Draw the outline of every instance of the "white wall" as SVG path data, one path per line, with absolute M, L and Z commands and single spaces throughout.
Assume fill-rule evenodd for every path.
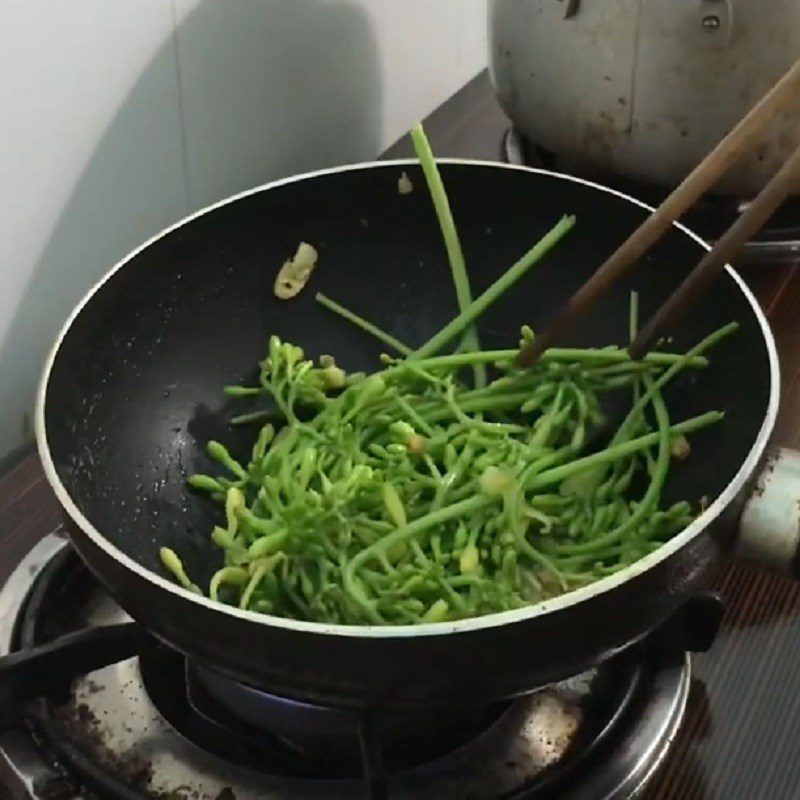
M 0 280 L 0 456 L 29 437 L 29 414 L 44 355 L 67 314 L 86 289 L 130 248 L 189 211 L 234 192 L 275 177 L 320 166 L 374 157 L 485 65 L 485 0 L 60 0 L 3 0 L 0 8 Z

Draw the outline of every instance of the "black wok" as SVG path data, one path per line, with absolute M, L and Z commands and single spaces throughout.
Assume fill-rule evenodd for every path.
M 333 353 L 347 369 L 374 369 L 381 347 L 313 302 L 314 291 L 324 291 L 409 343 L 422 343 L 457 310 L 445 253 L 421 173 L 412 162 L 391 162 L 321 172 L 268 185 L 205 210 L 161 234 L 117 265 L 86 297 L 65 326 L 49 358 L 38 400 L 37 439 L 48 477 L 71 520 L 71 540 L 82 557 L 116 599 L 139 622 L 169 644 L 232 677 L 295 698 L 352 705 L 410 706 L 492 700 L 525 692 L 573 674 L 615 654 L 666 621 L 710 581 L 729 549 L 748 481 L 759 467 L 777 413 L 778 369 L 773 340 L 762 313 L 738 276 L 730 270 L 696 311 L 672 332 L 675 349 L 685 349 L 720 325 L 737 319 L 741 331 L 713 352 L 713 366 L 670 387 L 668 399 L 676 421 L 716 408 L 727 412 L 725 423 L 694 436 L 692 457 L 673 471 L 665 500 L 712 498 L 709 509 L 682 535 L 625 572 L 576 593 L 525 610 L 460 622 L 412 628 L 335 627 L 245 613 L 193 596 L 174 585 L 159 566 L 158 547 L 166 544 L 181 554 L 190 574 L 203 585 L 221 563 L 221 552 L 208 538 L 216 511 L 186 490 L 186 474 L 212 469 L 203 452 L 208 439 L 217 438 L 244 452 L 253 434 L 227 425 L 232 408 L 222 400 L 221 386 L 250 378 L 272 332 L 304 347 L 309 354 Z M 540 324 L 647 215 L 647 207 L 604 188 L 551 173 L 479 163 L 448 161 L 442 167 L 476 291 L 484 289 L 564 213 L 576 213 L 579 225 L 565 242 L 480 321 L 484 347 L 512 346 L 521 323 Z M 575 341 L 596 345 L 625 342 L 629 290 L 639 289 L 643 316 L 653 311 L 703 254 L 703 243 L 677 226 L 575 333 Z M 278 301 L 271 292 L 276 271 L 301 240 L 316 244 L 321 259 L 309 287 L 292 302 Z M 403 169 L 411 176 L 416 191 L 403 197 L 396 188 Z

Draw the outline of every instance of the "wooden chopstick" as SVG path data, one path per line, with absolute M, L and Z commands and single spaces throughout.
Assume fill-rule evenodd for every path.
M 632 358 L 639 359 L 645 355 L 667 322 L 673 323 L 692 305 L 744 246 L 764 225 L 787 198 L 800 177 L 800 147 L 798 147 L 768 184 L 700 262 L 680 286 L 667 300 L 641 330 L 629 349 Z
M 713 187 L 764 128 L 773 115 L 791 100 L 800 97 L 800 59 L 784 76 L 720 143 L 571 298 L 544 329 L 517 357 L 517 366 L 528 367 L 535 363 L 544 351 L 552 345 L 574 319 L 587 311 L 618 278 L 633 266 L 696 201 Z

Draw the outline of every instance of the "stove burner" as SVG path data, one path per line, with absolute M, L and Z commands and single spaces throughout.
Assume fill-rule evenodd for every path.
M 784 263 L 797 261 L 800 256 L 800 198 L 792 198 L 778 211 L 759 235 L 748 244 L 739 260 L 739 264 Z M 691 229 L 706 240 L 713 243 L 730 227 L 749 202 L 747 198 L 713 196 L 709 195 L 697 203 L 681 220 Z M 510 127 L 504 135 L 501 155 L 507 163 L 559 170 L 558 156 L 530 142 Z M 611 175 L 593 174 L 582 176 L 608 186 L 657 207 L 667 197 L 667 189 L 647 182 Z M 564 166 L 564 171 L 571 171 Z
M 234 763 L 270 774 L 302 776 L 317 778 L 358 778 L 363 775 L 362 748 L 359 738 L 362 716 L 357 712 L 302 703 L 273 695 L 236 682 L 197 665 L 164 647 L 140 657 L 140 668 L 145 690 L 165 719 L 182 735 L 205 750 Z M 375 735 L 389 771 L 407 769 L 441 757 L 461 747 L 488 729 L 507 710 L 509 703 L 488 708 L 465 708 L 403 714 L 381 714 L 375 716 Z
M 372 716 L 358 727 L 353 712 L 324 708 L 280 698 L 241 685 L 200 667 L 162 646 L 77 680 L 65 705 L 41 701 L 30 719 L 31 736 L 19 729 L 0 732 L 0 759 L 13 777 L 18 797 L 82 797 L 82 785 L 101 797 L 133 799 L 147 797 L 290 800 L 312 798 L 364 798 L 364 783 L 359 766 L 357 732 L 370 743 L 379 739 L 389 772 L 388 795 L 392 800 L 423 797 L 525 800 L 569 797 L 573 800 L 628 799 L 647 781 L 664 756 L 682 718 L 690 679 L 687 659 L 648 645 L 590 673 L 536 694 L 489 709 L 444 709 L 421 715 Z M 70 549 L 52 537 L 35 548 L 0 592 L 0 607 L 8 612 L 0 623 L 0 653 L 82 626 L 122 622 L 126 615 L 102 592 Z

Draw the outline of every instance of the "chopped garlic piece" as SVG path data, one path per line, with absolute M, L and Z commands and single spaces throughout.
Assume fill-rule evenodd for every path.
M 671 455 L 678 460 L 685 460 L 691 454 L 691 447 L 689 441 L 682 435 L 673 440 L 670 446 Z
M 469 545 L 462 551 L 459 561 L 459 566 L 461 574 L 468 574 L 477 572 L 480 566 L 480 555 L 478 549 L 473 545 Z
M 412 182 L 406 172 L 403 172 L 398 180 L 398 191 L 401 195 L 405 195 L 409 194 L 413 191 L 414 187 Z
M 290 299 L 294 297 L 303 289 L 316 265 L 318 256 L 317 250 L 309 244 L 301 242 L 294 257 L 283 265 L 276 278 L 274 285 L 274 294 L 280 299 Z
M 408 438 L 407 447 L 408 452 L 414 455 L 422 455 L 425 451 L 427 447 L 427 440 L 415 433 Z

